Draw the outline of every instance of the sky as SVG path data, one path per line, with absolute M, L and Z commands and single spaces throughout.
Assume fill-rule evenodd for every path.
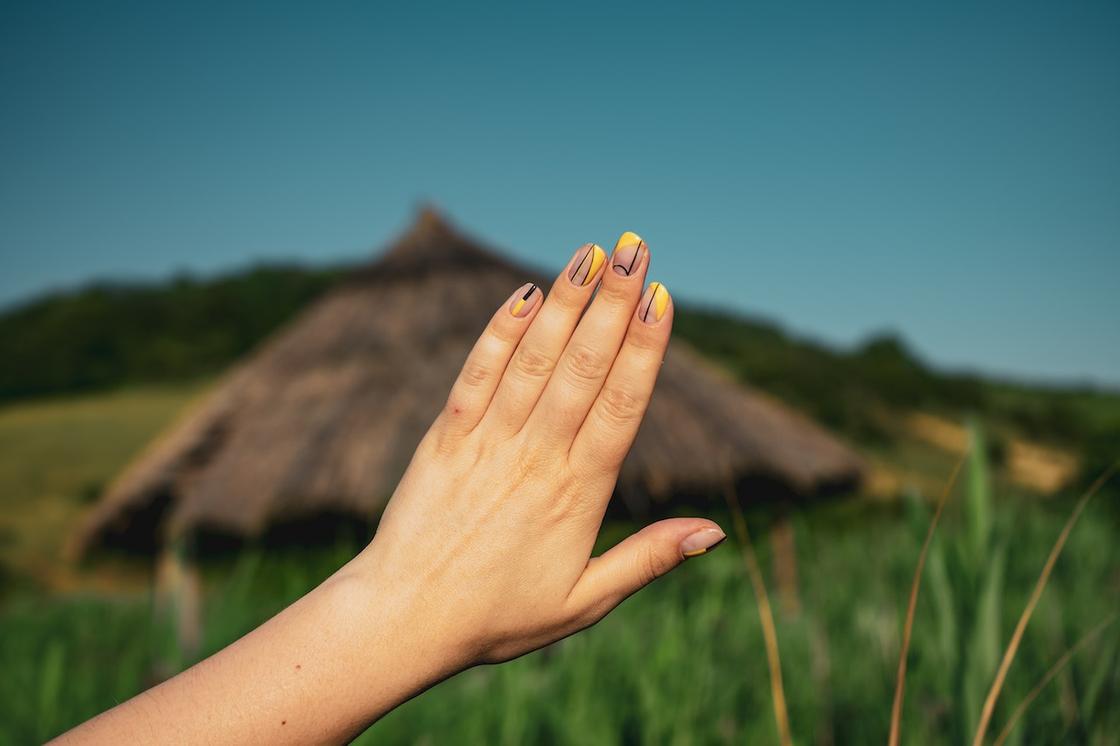
M 536 6 L 526 3 L 268 4 L 34 3 L 0 5 L 0 305 L 11 306 L 46 291 L 100 279 L 159 279 L 184 270 L 208 276 L 263 260 L 334 262 L 363 259 L 407 226 L 420 202 L 434 201 L 464 228 L 532 264 L 557 268 L 588 239 L 610 246 L 619 232 L 634 229 L 652 246 L 654 275 L 678 300 L 771 317 L 799 334 L 847 346 L 883 331 L 899 332 L 923 358 L 945 369 L 982 370 L 1025 380 L 1120 383 L 1120 3 L 609 3 L 598 1 Z

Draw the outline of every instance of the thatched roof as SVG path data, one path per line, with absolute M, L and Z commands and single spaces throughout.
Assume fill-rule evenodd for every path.
M 237 536 L 258 536 L 274 527 L 329 514 L 375 520 L 405 469 L 418 442 L 435 417 L 467 352 L 498 304 L 519 284 L 532 280 L 549 287 L 544 277 L 478 246 L 430 210 L 378 260 L 358 270 L 277 333 L 227 375 L 208 397 L 152 444 L 108 489 L 75 539 L 79 553 L 102 545 L 152 550 L 168 536 L 196 529 Z M 815 424 L 765 395 L 732 382 L 680 342 L 672 343 L 642 429 L 624 466 L 619 483 L 620 503 L 641 514 L 679 494 L 710 495 L 727 483 L 729 473 L 751 497 L 763 492 L 805 497 L 856 485 L 862 472 L 859 457 Z

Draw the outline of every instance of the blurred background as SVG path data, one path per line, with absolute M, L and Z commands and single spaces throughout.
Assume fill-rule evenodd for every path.
M 437 4 L 44 4 L 0 5 L 0 658 L 0 743 L 42 741 L 155 683 L 235 639 L 312 587 L 361 548 L 472 340 L 493 309 L 524 280 L 549 278 L 585 240 L 610 246 L 624 229 L 641 233 L 678 307 L 674 343 L 650 416 L 678 423 L 681 411 L 702 413 L 664 438 L 642 429 L 602 533 L 603 547 L 657 516 L 698 513 L 738 528 L 727 547 L 657 583 L 592 630 L 505 666 L 468 671 L 391 713 L 361 740 L 395 743 L 782 743 L 785 731 L 773 701 L 765 629 L 773 621 L 792 741 L 825 745 L 886 741 L 913 577 L 940 496 L 949 495 L 923 568 L 910 645 L 901 731 L 905 744 L 971 741 L 1012 632 L 1068 519 L 1077 517 L 1012 659 L 987 734 L 1011 743 L 1114 743 L 1120 726 L 1120 576 L 1118 483 L 1106 480 L 1081 514 L 1075 506 L 1120 454 L 1120 14 L 1116 3 L 697 3 Z

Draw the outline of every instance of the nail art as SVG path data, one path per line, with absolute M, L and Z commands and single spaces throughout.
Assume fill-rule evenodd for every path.
M 624 276 L 630 276 L 636 268 L 640 265 L 643 252 L 646 250 L 646 245 L 642 238 L 633 232 L 627 231 L 622 234 L 616 243 L 612 260 L 612 269 L 618 274 Z
M 569 278 L 575 285 L 586 286 L 596 277 L 599 270 L 605 262 L 606 255 L 603 249 L 596 244 L 589 244 L 581 248 L 572 262 L 572 268 L 569 274 Z
M 652 282 L 647 289 L 639 305 L 639 318 L 646 323 L 655 323 L 662 318 L 668 306 L 669 294 L 661 282 Z
M 720 528 L 705 528 L 694 533 L 682 540 L 679 546 L 682 556 L 688 558 L 699 556 L 711 551 L 726 539 L 725 533 Z
M 537 292 L 537 287 L 534 283 L 529 283 L 518 290 L 517 299 L 513 301 L 510 310 L 512 315 L 519 318 L 528 315 L 535 306 L 540 296 Z

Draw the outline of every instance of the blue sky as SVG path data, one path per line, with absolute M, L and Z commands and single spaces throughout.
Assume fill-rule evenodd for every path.
M 511 3 L 307 6 L 196 4 L 169 10 L 129 3 L 41 3 L 0 9 L 0 305 L 95 278 L 156 278 L 184 269 L 207 274 L 262 259 L 342 260 L 363 257 L 405 225 L 420 200 L 433 200 L 471 231 L 537 264 L 557 266 L 586 239 L 608 244 L 625 228 L 642 233 L 654 249 L 654 273 L 681 299 L 770 316 L 805 334 L 848 345 L 880 329 L 898 330 L 931 362 L 1039 379 L 1120 381 L 1120 6 L 1114 3 L 752 4 L 567 3 L 546 9 Z

